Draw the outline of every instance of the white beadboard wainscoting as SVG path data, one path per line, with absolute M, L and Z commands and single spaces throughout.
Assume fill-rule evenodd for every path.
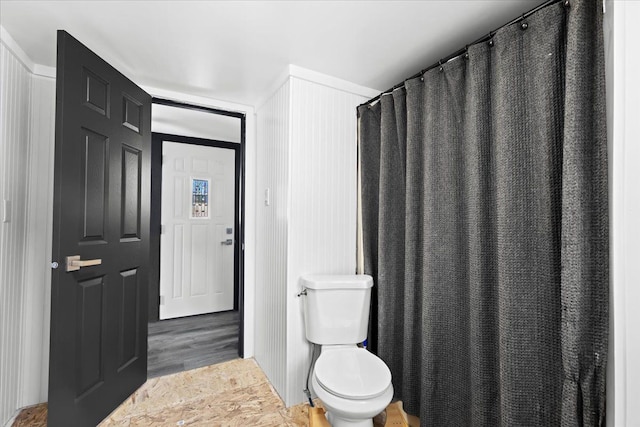
M 287 406 L 306 401 L 303 391 L 310 360 L 310 348 L 305 338 L 301 298 L 296 296 L 300 292 L 299 277 L 304 274 L 351 274 L 355 272 L 356 202 L 356 106 L 379 92 L 291 66 L 286 81 L 258 110 L 258 139 L 256 307 L 256 358 Z
M 23 331 L 21 318 L 23 261 L 25 253 L 26 222 L 24 214 L 27 202 L 26 191 L 26 171 L 29 128 L 28 117 L 31 87 L 31 75 L 27 69 L 12 53 L 3 42 L 0 46 L 1 88 L 1 109 L 0 172 L 1 206 L 0 243 L 0 422 L 4 423 L 17 408 L 17 393 L 19 385 L 19 371 L 15 368 L 19 365 L 21 336 Z
M 290 135 L 290 84 L 288 80 L 257 112 L 257 163 L 256 210 L 256 281 L 255 304 L 256 313 L 255 336 L 255 358 L 283 400 L 286 387 L 286 293 L 288 194 Z
M 305 400 L 303 390 L 309 365 L 309 350 L 305 336 L 303 318 L 303 299 L 295 297 L 300 291 L 298 280 L 302 274 L 354 274 L 356 266 L 356 171 L 357 148 L 356 141 L 356 107 L 368 98 L 295 77 L 291 77 L 292 129 L 290 160 L 289 254 L 287 265 L 287 367 L 288 371 L 287 394 L 287 404 L 295 404 Z
M 22 355 L 23 365 L 20 370 L 19 407 L 46 401 L 48 389 L 50 301 L 51 301 L 51 279 L 50 266 L 52 250 L 54 153 L 55 149 L 55 78 L 33 75 L 32 80 L 28 173 L 28 207 L 26 212 L 27 228 L 23 293 L 23 310 Z
M 18 408 L 43 401 L 46 397 L 46 387 L 41 386 L 47 374 L 48 352 L 48 337 L 44 333 L 44 325 L 48 320 L 48 291 L 50 283 L 47 266 L 50 253 L 52 211 L 47 208 L 46 200 L 51 200 L 53 160 L 55 81 L 52 77 L 52 70 L 36 67 L 16 44 L 7 32 L 1 27 L 0 60 L 0 121 L 0 356 L 0 425 L 4 425 L 14 414 Z M 46 71 L 47 76 L 34 74 L 34 69 L 38 72 Z

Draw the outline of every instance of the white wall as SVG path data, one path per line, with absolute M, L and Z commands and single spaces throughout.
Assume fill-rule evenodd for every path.
M 640 37 L 640 1 L 614 1 L 608 0 L 606 4 L 605 27 L 606 62 L 608 75 L 607 90 L 609 138 L 611 241 L 611 302 L 610 343 L 607 394 L 607 426 L 640 427 L 640 336 L 640 261 L 640 167 L 640 145 L 639 141 L 640 129 L 640 59 L 637 54 Z
M 356 174 L 356 106 L 379 92 L 290 65 L 285 82 L 258 110 L 257 256 L 256 327 L 256 358 L 287 406 L 305 401 L 304 389 L 309 362 L 310 349 L 304 335 L 303 315 L 298 280 L 302 274 L 355 274 Z M 265 205 L 265 192 L 270 191 L 270 206 Z
M 291 80 L 291 106 L 292 128 L 290 160 L 290 195 L 286 300 L 287 306 L 287 405 L 296 404 L 306 399 L 303 391 L 310 360 L 309 355 L 310 351 L 304 332 L 302 298 L 295 297 L 300 291 L 298 280 L 302 274 L 354 274 L 356 265 L 356 160 L 357 156 L 356 131 L 356 106 L 370 98 L 293 76 Z
M 290 82 L 287 80 L 264 105 L 257 109 L 257 124 L 258 136 L 257 140 L 256 257 L 256 323 L 255 358 L 283 400 L 286 394 L 286 371 L 287 367 L 286 352 L 286 299 L 287 239 L 289 215 L 288 209 L 290 132 L 291 120 Z
M 23 301 L 22 286 L 22 273 L 24 264 L 26 225 L 24 214 L 27 204 L 26 189 L 26 169 L 28 154 L 29 130 L 28 114 L 30 105 L 31 75 L 27 69 L 12 53 L 3 42 L 0 46 L 0 76 L 2 96 L 0 106 L 2 110 L 0 128 L 2 129 L 0 143 L 0 181 L 1 201 L 9 206 L 0 206 L 0 214 L 2 218 L 0 225 L 0 389 L 0 423 L 9 418 L 17 407 L 17 395 L 19 380 L 18 371 L 14 368 L 20 365 L 20 342 L 23 331 L 23 327 L 20 309 Z
M 53 125 L 54 119 L 55 85 L 51 70 L 34 65 L 4 29 L 0 27 L 1 34 L 0 55 L 1 92 L 0 187 L 2 201 L 7 200 L 8 212 L 0 212 L 0 216 L 9 215 L 0 225 L 0 425 L 5 423 L 18 408 L 46 400 L 46 380 L 48 373 L 48 334 L 43 331 L 48 318 L 50 279 L 49 270 L 52 212 L 47 206 L 52 205 Z
M 22 335 L 22 366 L 20 380 L 19 407 L 36 403 L 46 400 L 49 359 L 49 332 L 51 284 L 50 264 L 51 258 L 52 224 L 53 188 L 55 116 L 55 78 L 33 75 L 30 115 L 30 140 L 28 164 L 28 206 L 26 211 L 27 231 L 25 258 L 23 306 L 22 320 L 24 327 Z M 41 268 L 29 268 L 37 265 Z

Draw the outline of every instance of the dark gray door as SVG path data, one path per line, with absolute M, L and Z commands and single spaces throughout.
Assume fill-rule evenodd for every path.
M 147 314 L 150 196 L 151 97 L 137 86 L 67 33 L 59 30 L 58 37 L 53 258 L 60 265 L 52 270 L 52 290 L 48 426 L 94 426 L 146 381 L 147 357 Z

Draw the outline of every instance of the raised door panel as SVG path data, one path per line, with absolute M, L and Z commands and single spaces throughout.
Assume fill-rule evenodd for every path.
M 82 68 L 82 79 L 84 83 L 83 100 L 83 105 L 108 118 L 110 117 L 110 84 L 108 80 L 85 67 Z
M 83 185 L 80 189 L 79 199 L 83 201 L 82 210 L 82 232 L 80 241 L 84 243 L 105 243 L 108 214 L 107 196 L 108 186 L 108 176 L 109 138 L 83 127 L 82 131 L 83 149 L 81 161 L 81 170 Z
M 140 284 L 137 269 L 131 269 L 120 273 L 120 283 L 119 283 L 121 298 L 119 329 L 118 352 L 118 370 L 121 371 L 136 360 L 139 356 L 140 333 L 138 327 L 130 327 L 137 324 L 139 320 L 142 301 L 140 301 Z
M 134 148 L 123 144 L 122 149 L 121 199 L 121 240 L 140 240 L 141 200 L 141 154 L 140 150 Z
M 81 399 L 86 395 L 94 391 L 104 383 L 104 365 L 105 333 L 104 329 L 105 325 L 104 317 L 105 311 L 105 284 L 104 277 L 97 277 L 77 282 L 77 296 L 78 302 L 76 306 L 77 314 L 78 330 L 76 342 L 76 351 L 75 364 L 80 368 L 76 378 L 76 399 Z

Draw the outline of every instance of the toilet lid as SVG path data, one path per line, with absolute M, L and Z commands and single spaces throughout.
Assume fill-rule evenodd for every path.
M 315 376 L 320 386 L 330 393 L 343 398 L 354 399 L 369 399 L 380 395 L 385 392 L 391 382 L 391 372 L 382 360 L 365 349 L 357 348 L 343 348 L 323 352 L 317 360 L 315 366 Z

